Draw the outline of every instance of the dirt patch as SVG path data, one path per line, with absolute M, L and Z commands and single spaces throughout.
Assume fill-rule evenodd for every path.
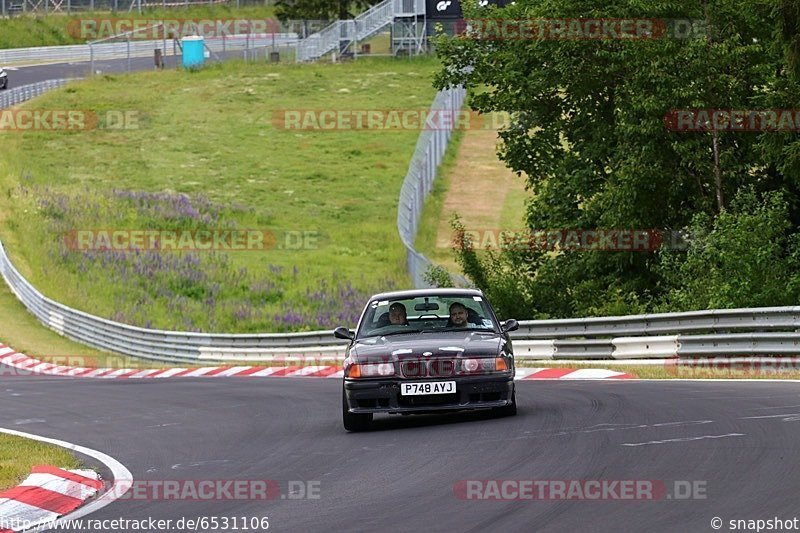
M 466 130 L 464 134 L 456 161 L 447 177 L 448 188 L 444 200 L 438 227 L 436 243 L 436 248 L 450 248 L 452 240 L 452 231 L 450 223 L 453 213 L 458 213 L 467 230 L 489 230 L 514 229 L 521 226 L 524 215 L 520 210 L 518 218 L 514 217 L 509 218 L 518 221 L 513 228 L 503 228 L 501 224 L 504 206 L 508 203 L 519 206 L 519 202 L 509 200 L 526 196 L 523 178 L 518 177 L 501 162 L 496 153 L 496 146 L 499 141 L 496 130 Z

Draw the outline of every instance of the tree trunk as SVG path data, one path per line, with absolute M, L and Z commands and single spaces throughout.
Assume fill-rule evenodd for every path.
M 720 164 L 719 147 L 719 134 L 712 123 L 712 137 L 713 145 L 714 167 L 714 175 L 716 194 L 717 206 L 718 212 L 721 212 L 724 207 L 724 200 L 722 188 L 722 180 Z

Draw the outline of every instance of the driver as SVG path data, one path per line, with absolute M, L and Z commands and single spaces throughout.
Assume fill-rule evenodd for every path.
M 389 323 L 392 325 L 408 325 L 407 315 L 405 306 L 399 302 L 394 302 L 389 309 Z
M 455 302 L 449 306 L 449 315 L 450 317 L 446 327 L 469 328 L 477 327 L 476 325 L 468 322 L 468 311 L 465 305 L 459 302 Z

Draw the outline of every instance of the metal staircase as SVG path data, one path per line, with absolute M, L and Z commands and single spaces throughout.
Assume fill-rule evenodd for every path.
M 345 53 L 357 42 L 368 38 L 392 23 L 398 18 L 425 17 L 425 0 L 384 0 L 358 16 L 354 19 L 336 21 L 322 30 L 305 38 L 298 43 L 296 57 L 298 62 L 313 61 L 331 52 Z

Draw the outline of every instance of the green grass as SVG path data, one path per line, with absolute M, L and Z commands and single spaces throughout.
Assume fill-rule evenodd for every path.
M 124 11 L 115 13 L 103 12 L 85 12 L 69 14 L 22 15 L 0 20 L 0 49 L 77 44 L 85 42 L 79 35 L 74 35 L 75 31 L 70 31 L 71 24 L 75 25 L 82 19 L 110 19 L 108 18 L 157 20 L 164 19 L 200 19 L 204 20 L 226 18 L 249 19 L 275 18 L 275 8 L 271 6 L 248 6 L 239 8 L 224 6 L 202 6 L 174 9 L 156 9 L 144 11 L 140 14 Z
M 432 190 L 425 203 L 415 243 L 415 248 L 426 255 L 434 263 L 445 267 L 452 273 L 461 274 L 460 270 L 455 261 L 453 251 L 449 248 L 441 248 L 436 246 L 439 224 L 442 214 L 443 205 L 448 189 L 451 185 L 453 168 L 458 157 L 464 133 L 463 129 L 459 129 L 454 131 L 446 149 L 443 160 L 437 171 L 437 177 L 434 181 Z
M 67 469 L 74 469 L 80 466 L 79 462 L 66 449 L 51 445 L 15 436 L 0 434 L 0 491 L 15 486 L 29 474 L 33 466 L 42 465 L 49 465 Z
M 138 110 L 141 127 L 130 130 L 4 132 L 0 166 L 0 234 L 17 268 L 45 295 L 84 311 L 145 327 L 241 332 L 315 329 L 353 322 L 369 292 L 408 285 L 403 249 L 396 231 L 396 201 L 419 131 L 342 130 L 329 132 L 276 129 L 271 112 L 282 109 L 427 109 L 435 93 L 429 79 L 439 63 L 429 57 L 412 60 L 368 59 L 334 65 L 277 65 L 225 63 L 196 72 L 170 71 L 104 77 L 77 83 L 28 103 L 27 108 L 106 111 Z M 314 248 L 297 250 L 284 248 L 223 254 L 196 253 L 187 267 L 157 270 L 133 257 L 103 259 L 65 250 L 63 234 L 71 229 L 199 228 L 212 226 L 257 229 L 282 235 L 287 231 L 310 232 L 318 237 Z M 202 223 L 169 210 L 182 196 L 212 221 Z M 114 190 L 152 194 L 143 206 L 119 196 Z
M 526 227 L 525 221 L 526 215 L 526 204 L 529 194 L 526 190 L 526 194 L 508 194 L 501 211 L 500 228 L 505 230 L 520 231 L 524 231 Z

